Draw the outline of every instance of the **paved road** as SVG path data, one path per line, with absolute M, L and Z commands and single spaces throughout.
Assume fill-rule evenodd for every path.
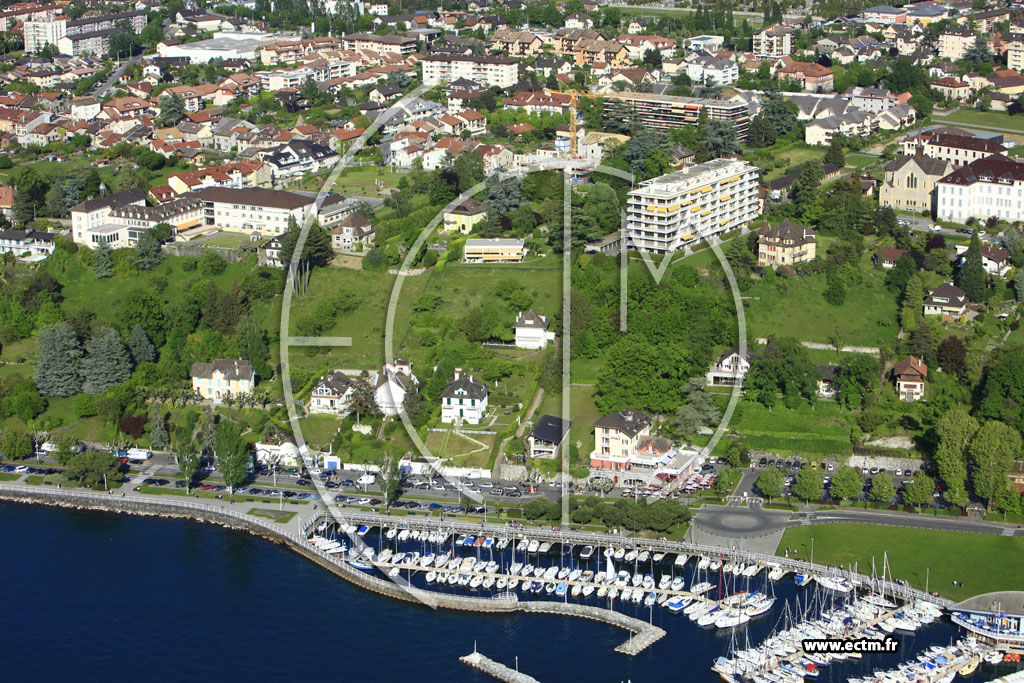
M 97 98 L 101 98 L 110 90 L 120 77 L 130 65 L 135 64 L 142 60 L 143 56 L 141 54 L 132 57 L 121 64 L 110 72 L 105 80 L 95 86 L 89 94 Z
M 869 523 L 902 527 L 990 534 L 1024 538 L 1024 528 L 951 517 L 937 516 L 927 513 L 917 514 L 897 513 L 878 511 L 838 510 L 796 514 L 799 519 L 790 522 L 789 526 L 842 522 Z

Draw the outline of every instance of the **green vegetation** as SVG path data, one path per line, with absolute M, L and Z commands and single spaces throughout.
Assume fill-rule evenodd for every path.
M 268 518 L 279 523 L 284 524 L 290 521 L 297 513 L 297 511 L 286 511 L 262 508 L 253 508 L 248 511 L 249 515 Z
M 793 408 L 778 404 L 770 409 L 752 400 L 743 400 L 738 404 L 730 425 L 731 429 L 743 435 L 743 444 L 751 449 L 775 452 L 785 456 L 842 455 L 849 454 L 851 450 L 851 428 L 855 427 L 854 414 L 831 402 L 818 402 L 812 410 L 804 405 Z M 723 439 L 716 448 L 715 454 L 723 454 L 729 443 Z M 726 397 L 718 396 L 721 405 L 725 405 Z
M 984 112 L 972 109 L 961 109 L 948 115 L 933 114 L 934 123 L 951 124 L 961 124 L 998 129 L 1006 129 L 1014 131 L 1024 132 L 1024 121 L 1019 117 L 1012 117 L 1002 112 Z
M 960 600 L 987 592 L 1019 589 L 1019 568 L 1024 560 L 1024 539 L 985 534 L 903 528 L 881 525 L 837 523 L 789 528 L 783 535 L 777 554 L 781 555 L 787 547 L 796 548 L 801 559 L 810 559 L 810 539 L 814 536 L 814 561 L 819 564 L 847 567 L 854 564 L 861 573 L 870 574 L 873 559 L 880 572 L 883 551 L 887 554 L 893 577 L 908 581 L 912 586 L 923 590 L 930 567 L 929 589 L 955 600 Z M 963 586 L 953 585 L 953 581 L 962 582 Z

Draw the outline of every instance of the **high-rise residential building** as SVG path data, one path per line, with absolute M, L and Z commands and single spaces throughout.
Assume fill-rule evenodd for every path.
M 752 42 L 752 51 L 756 59 L 764 59 L 779 58 L 789 55 L 793 52 L 793 36 L 795 32 L 795 28 L 780 24 L 776 24 L 764 28 L 753 35 Z
M 636 250 L 657 253 L 670 253 L 747 224 L 759 214 L 758 182 L 759 170 L 747 162 L 725 159 L 718 159 L 642 182 L 639 187 L 628 194 L 626 237 L 628 246 Z
M 58 41 L 66 35 L 67 29 L 67 18 L 58 14 L 53 16 L 30 20 L 24 22 L 24 44 L 26 53 L 33 54 L 40 52 L 47 44 L 57 45 Z

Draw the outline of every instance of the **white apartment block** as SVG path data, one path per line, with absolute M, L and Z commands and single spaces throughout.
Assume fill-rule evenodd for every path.
M 1006 50 L 1007 68 L 1015 70 L 1019 72 L 1024 68 L 1024 34 L 1015 32 L 1004 34 L 1003 38 L 1006 42 L 1005 44 Z
M 485 56 L 441 54 L 427 56 L 421 60 L 423 83 L 431 87 L 444 82 L 450 83 L 462 78 L 474 81 L 486 86 L 497 86 L 505 89 L 518 82 L 518 61 L 512 58 L 499 56 Z
M 970 217 L 982 219 L 994 216 L 1015 222 L 1024 218 L 1024 163 L 1019 163 L 1001 155 L 994 155 L 973 162 L 959 168 L 937 182 L 937 218 L 963 223 Z
M 25 21 L 24 26 L 24 40 L 25 52 L 31 54 L 39 52 L 48 44 L 57 45 L 59 40 L 67 34 L 67 19 L 61 15 L 57 17 Z
M 756 59 L 777 58 L 785 57 L 793 52 L 793 35 L 795 31 L 792 27 L 777 24 L 765 28 L 753 35 L 752 42 L 752 51 Z
M 305 215 L 314 205 L 314 199 L 295 193 L 259 188 L 240 188 L 208 187 L 193 193 L 203 201 L 206 225 L 213 225 L 220 230 L 249 234 L 256 233 L 263 236 L 281 235 L 288 230 L 289 218 L 294 217 L 297 224 L 301 225 Z
M 671 253 L 746 224 L 759 214 L 758 169 L 747 162 L 725 159 L 717 159 L 712 161 L 645 181 L 628 195 L 626 234 L 630 248 L 655 253 Z

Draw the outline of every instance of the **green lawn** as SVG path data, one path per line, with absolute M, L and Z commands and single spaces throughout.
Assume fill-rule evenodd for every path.
M 941 116 L 933 114 L 933 122 L 943 124 L 949 123 L 970 124 L 983 127 L 998 128 L 1024 132 L 1024 117 L 1012 117 L 1004 112 L 983 112 L 975 110 L 965 110 L 961 109 L 947 116 Z
M 196 243 L 195 246 L 206 246 L 232 248 L 236 248 L 245 243 L 250 241 L 249 235 L 221 234 L 216 237 Z
M 374 197 L 382 197 L 388 194 L 387 190 L 396 186 L 400 178 L 405 174 L 375 167 L 353 167 L 342 172 L 330 190 L 341 194 Z M 300 190 L 319 191 L 322 187 L 326 176 L 321 174 L 290 189 Z M 383 183 L 383 188 L 376 185 L 377 180 Z
M 884 286 L 884 274 L 873 270 L 865 270 L 862 284 L 847 289 L 844 305 L 836 306 L 825 301 L 823 295 L 826 285 L 826 275 L 812 275 L 784 279 L 776 278 L 774 283 L 759 282 L 744 293 L 748 327 L 748 339 L 765 338 L 773 334 L 782 337 L 793 337 L 801 341 L 829 343 L 837 332 L 845 345 L 871 346 L 890 345 L 895 341 L 897 308 L 895 298 Z
M 336 416 L 317 414 L 300 418 L 299 423 L 303 437 L 312 447 L 318 450 L 325 450 L 332 441 L 339 428 L 340 421 Z
M 289 522 L 297 513 L 296 511 L 284 511 L 272 509 L 253 508 L 247 513 L 250 515 L 267 518 L 282 524 Z
M 855 167 L 862 168 L 868 165 L 879 161 L 879 157 L 870 154 L 860 153 L 851 153 L 846 156 L 846 165 Z
M 675 17 L 680 18 L 684 15 L 692 13 L 696 10 L 681 8 L 653 8 L 637 6 L 633 7 L 620 6 L 616 7 L 624 18 L 635 16 L 652 18 L 655 17 Z M 763 22 L 762 18 L 758 16 L 737 15 L 733 21 L 738 27 L 745 19 L 749 25 L 756 28 L 761 26 Z
M 849 411 L 842 412 L 837 404 L 820 400 L 813 410 L 805 404 L 796 409 L 790 409 L 782 405 L 775 406 L 771 411 L 753 400 L 741 399 L 729 425 L 730 430 L 743 435 L 744 443 L 752 448 L 772 451 L 784 456 L 794 455 L 809 456 L 834 455 L 848 455 L 851 451 L 850 432 L 853 416 Z M 728 442 L 724 439 L 718 443 L 717 452 L 724 452 Z M 723 409 L 729 397 L 716 395 L 719 404 Z
M 802 559 L 810 557 L 810 537 L 814 537 L 814 559 L 816 563 L 846 566 L 856 563 L 861 574 L 870 574 L 872 557 L 880 572 L 884 553 L 887 554 L 893 577 L 907 581 L 916 588 L 924 589 L 929 567 L 928 588 L 952 599 L 959 600 L 992 591 L 1021 589 L 1020 568 L 1024 562 L 1024 539 L 982 534 L 915 529 L 866 524 L 832 523 L 791 528 L 786 531 L 779 545 L 778 554 L 782 555 L 787 547 L 797 548 Z M 953 581 L 963 582 L 963 586 L 953 586 Z

